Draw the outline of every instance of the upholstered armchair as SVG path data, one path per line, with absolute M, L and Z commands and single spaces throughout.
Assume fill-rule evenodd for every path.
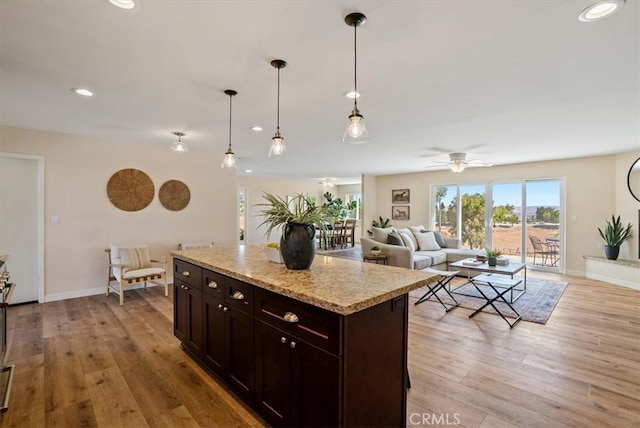
M 149 254 L 149 250 L 147 245 L 112 245 L 105 250 L 108 260 L 108 278 L 106 292 L 107 297 L 112 290 L 120 296 L 120 305 L 124 304 L 124 287 L 142 283 L 146 290 L 147 282 L 149 282 L 164 286 L 165 296 L 168 296 L 168 286 L 166 276 L 166 261 L 151 260 Z

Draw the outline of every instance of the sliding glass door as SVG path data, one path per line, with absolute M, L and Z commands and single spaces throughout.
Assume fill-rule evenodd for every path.
M 563 243 L 561 205 L 562 180 L 557 179 L 529 180 L 511 182 L 458 185 L 437 185 L 432 187 L 432 227 L 446 236 L 460 239 L 462 248 L 473 249 L 493 248 L 500 251 L 513 262 L 527 263 L 530 267 L 554 271 L 561 270 L 563 261 L 562 254 Z

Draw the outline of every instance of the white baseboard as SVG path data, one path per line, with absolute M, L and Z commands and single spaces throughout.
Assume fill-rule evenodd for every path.
M 90 296 L 104 294 L 102 295 L 106 295 L 106 286 L 89 289 L 78 290 L 48 295 L 45 296 L 44 302 L 50 302 Z M 143 283 L 127 286 L 125 290 L 129 290 L 145 288 Z M 162 286 L 161 284 L 153 283 L 149 282 L 147 286 L 149 287 Z M 167 282 L 170 286 L 173 281 L 168 278 Z
M 623 286 L 637 290 L 640 290 L 640 284 L 617 278 L 615 278 L 604 275 L 593 273 L 586 273 L 586 278 L 593 279 L 617 285 Z

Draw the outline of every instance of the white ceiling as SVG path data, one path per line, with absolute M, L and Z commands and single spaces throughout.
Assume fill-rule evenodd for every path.
M 435 160 L 448 160 L 447 152 L 463 151 L 494 165 L 618 153 L 640 148 L 640 10 L 638 0 L 628 0 L 624 9 L 609 18 L 591 23 L 578 22 L 577 14 L 596 0 L 288 1 L 140 0 L 141 7 L 134 12 L 118 9 L 104 0 L 1 0 L 0 5 L 0 124 L 166 147 L 175 141 L 173 131 L 182 131 L 191 151 L 183 156 L 210 156 L 212 167 L 219 167 L 228 144 L 229 99 L 222 91 L 233 88 L 240 93 L 233 100 L 233 149 L 239 156 L 238 175 L 251 168 L 253 176 L 316 179 L 329 176 L 345 183 L 363 173 L 373 175 L 423 171 Z M 343 95 L 353 87 L 353 28 L 344 24 L 344 16 L 356 10 L 368 15 L 367 23 L 358 29 L 358 85 L 363 94 L 358 102 L 372 140 L 360 146 L 340 142 L 353 103 Z M 267 158 L 276 119 L 276 71 L 269 62 L 277 57 L 289 63 L 281 72 L 281 130 L 288 148 L 287 158 Z M 82 98 L 69 91 L 74 87 L 88 87 L 98 94 L 92 98 Z M 262 125 L 264 132 L 250 131 L 252 125 Z

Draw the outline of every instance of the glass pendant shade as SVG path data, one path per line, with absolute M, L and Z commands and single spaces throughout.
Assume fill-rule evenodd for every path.
M 364 121 L 364 117 L 358 111 L 357 107 L 354 107 L 352 113 L 349 117 L 349 122 L 346 129 L 345 133 L 343 137 L 343 142 L 347 142 L 353 144 L 360 144 L 365 142 L 369 140 L 369 135 Z
M 233 90 L 225 90 L 224 93 L 229 96 L 229 142 L 228 149 L 225 154 L 225 156 L 221 165 L 222 168 L 235 168 L 237 163 L 237 159 L 232 149 L 231 142 L 232 118 L 232 97 L 237 95 L 237 91 Z
M 225 154 L 224 160 L 223 161 L 221 165 L 222 168 L 235 168 L 236 166 L 236 157 L 232 150 L 229 148 Z
M 275 134 L 272 138 L 272 142 L 269 153 L 268 157 L 274 156 L 278 156 L 282 155 L 286 153 L 286 147 L 284 142 L 284 138 L 281 135 L 279 129 L 278 129 Z
M 173 143 L 170 147 L 172 151 L 176 152 L 177 153 L 182 153 L 187 152 L 190 150 L 189 149 L 185 143 L 181 142 L 181 137 L 185 135 L 184 133 L 180 132 L 174 132 L 173 134 L 177 136 L 178 136 L 178 141 Z

